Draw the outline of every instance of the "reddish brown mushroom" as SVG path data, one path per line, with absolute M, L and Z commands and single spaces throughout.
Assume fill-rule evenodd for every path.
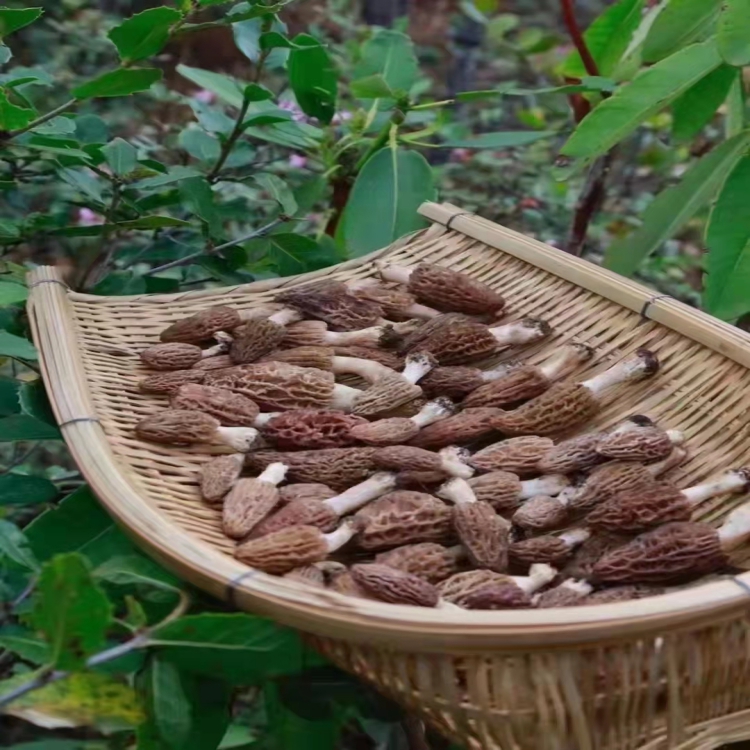
M 144 393 L 156 395 L 170 395 L 178 391 L 180 387 L 188 383 L 202 383 L 206 376 L 206 372 L 198 369 L 189 369 L 187 370 L 181 370 L 165 372 L 159 372 L 142 379 L 138 384 L 139 390 Z
M 473 473 L 473 469 L 465 463 L 465 458 L 469 456 L 465 450 L 454 447 L 448 447 L 436 453 L 410 446 L 389 446 L 376 449 L 373 455 L 373 461 L 382 468 L 397 471 L 436 472 L 440 472 L 446 476 L 460 477 L 465 479 L 471 477 Z
M 555 446 L 551 438 L 532 436 L 522 436 L 505 440 L 488 446 L 472 455 L 468 462 L 472 466 L 479 471 L 498 471 L 511 472 L 521 476 L 540 473 L 538 466 L 541 459 Z
M 188 369 L 209 358 L 213 358 L 226 352 L 229 346 L 229 340 L 225 339 L 205 350 L 193 344 L 175 342 L 155 344 L 147 348 L 140 353 L 140 357 L 143 363 L 148 367 L 155 370 L 170 371 Z
M 355 583 L 373 598 L 389 603 L 428 607 L 437 607 L 440 599 L 436 588 L 432 584 L 417 576 L 402 570 L 376 563 L 352 565 L 350 572 Z
M 359 425 L 368 425 L 367 419 L 342 412 L 305 409 L 282 412 L 274 415 L 261 426 L 261 435 L 269 443 L 280 450 L 317 449 L 344 447 L 357 442 L 350 432 Z
M 414 446 L 427 449 L 437 449 L 453 445 L 470 443 L 487 437 L 493 433 L 492 420 L 498 415 L 502 414 L 501 409 L 489 408 L 467 409 L 439 421 L 422 429 L 409 443 Z
M 526 530 L 536 532 L 553 530 L 566 525 L 569 520 L 569 512 L 570 500 L 577 490 L 570 487 L 564 489 L 555 497 L 543 494 L 533 496 L 521 504 L 514 513 L 511 519 L 514 525 Z
M 316 483 L 297 483 L 283 486 L 279 489 L 280 499 L 280 504 L 285 504 L 297 500 L 308 501 L 318 501 L 327 499 L 333 497 L 337 494 L 333 489 L 324 484 Z
M 287 467 L 279 462 L 270 465 L 256 478 L 244 478 L 237 481 L 224 499 L 222 514 L 222 526 L 225 534 L 231 538 L 242 539 L 275 508 L 279 501 L 279 495 L 277 487 L 285 478 Z
M 488 501 L 499 513 L 507 512 L 515 509 L 523 500 L 540 495 L 556 495 L 569 486 L 568 479 L 562 475 L 550 475 L 522 481 L 517 475 L 510 472 L 497 471 L 474 477 L 468 481 L 478 500 Z
M 425 542 L 406 545 L 375 555 L 375 562 L 390 566 L 418 576 L 434 584 L 449 577 L 458 571 L 460 562 L 464 558 L 466 553 L 464 547 L 460 546 L 447 547 L 434 543 Z
M 417 435 L 422 428 L 447 417 L 455 412 L 455 405 L 448 398 L 440 398 L 428 403 L 416 414 L 410 417 L 395 417 L 369 422 L 364 421 L 352 427 L 350 431 L 351 438 L 371 445 L 380 446 L 393 445 L 407 442 Z
M 579 528 L 567 531 L 557 536 L 545 535 L 515 542 L 511 544 L 508 551 L 510 562 L 519 569 L 525 569 L 535 563 L 546 563 L 559 568 L 571 558 L 574 550 L 589 538 L 591 533 L 588 529 Z
M 226 389 L 193 383 L 180 386 L 176 393 L 172 394 L 170 401 L 171 408 L 177 409 L 201 411 L 219 420 L 222 425 L 242 427 L 257 426 L 257 420 L 260 409 L 255 402 L 239 394 Z
M 467 609 L 483 609 L 490 610 L 532 607 L 531 596 L 555 578 L 557 572 L 547 564 L 536 564 L 531 567 L 528 576 L 503 576 L 498 579 L 482 581 L 481 577 L 468 574 L 459 574 L 438 585 L 438 591 L 446 600 L 451 601 Z M 465 577 L 459 581 L 455 580 L 461 575 Z
M 241 312 L 226 306 L 216 306 L 202 311 L 194 315 L 180 319 L 173 323 L 160 334 L 161 342 L 178 342 L 195 344 L 210 340 L 218 331 L 229 331 L 237 327 L 255 313 L 249 312 Z
M 469 366 L 451 366 L 437 367 L 430 372 L 420 383 L 425 393 L 430 396 L 445 396 L 459 400 L 481 386 L 490 383 L 507 375 L 515 369 L 521 366 L 517 361 L 502 363 L 490 369 L 484 370 Z
M 422 318 L 429 319 L 438 315 L 439 311 L 433 308 L 417 303 L 414 295 L 401 286 L 388 287 L 371 278 L 348 281 L 347 286 L 350 294 L 359 299 L 364 299 L 379 305 L 382 309 L 385 317 L 390 320 L 399 321 L 409 320 L 413 318 Z
M 588 603 L 589 596 L 593 591 L 593 586 L 588 581 L 569 579 L 564 581 L 555 587 L 539 594 L 535 595 L 532 599 L 534 606 L 538 608 L 545 608 L 575 606 Z
M 245 323 L 233 332 L 233 339 L 229 351 L 230 360 L 235 364 L 243 364 L 253 362 L 277 347 L 284 341 L 287 334 L 287 326 L 300 320 L 300 314 L 295 310 L 286 309 L 278 312 L 264 319 L 254 319 Z
M 207 462 L 201 467 L 200 478 L 200 487 L 202 496 L 205 501 L 212 504 L 221 503 L 223 499 L 232 488 L 240 476 L 244 463 L 245 455 L 240 453 L 228 455 L 219 456 Z

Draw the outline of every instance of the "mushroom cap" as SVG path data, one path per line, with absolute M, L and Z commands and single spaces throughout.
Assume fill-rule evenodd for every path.
M 648 486 L 619 492 L 595 507 L 586 517 L 586 523 L 593 529 L 624 533 L 638 533 L 668 522 L 690 520 L 693 508 L 683 493 L 672 484 L 661 482 L 654 482 Z
M 486 284 L 466 274 L 443 267 L 427 263 L 419 263 L 409 276 L 408 289 L 421 302 L 440 310 L 453 311 L 472 315 L 491 314 L 496 315 L 504 309 L 505 303 L 503 297 Z
M 299 346 L 286 349 L 276 349 L 265 354 L 258 359 L 258 362 L 265 362 L 269 361 L 282 362 L 299 367 L 307 367 L 325 370 L 331 370 L 334 353 L 334 349 L 330 347 L 320 346 Z
M 460 313 L 445 313 L 419 323 L 416 329 L 408 333 L 399 344 L 398 348 L 399 352 L 403 354 L 416 349 L 421 342 L 426 340 L 434 333 L 454 323 L 467 322 L 471 323 L 476 321 L 472 318 Z
M 399 374 L 394 372 L 392 376 L 383 377 L 371 385 L 358 396 L 351 412 L 356 415 L 375 417 L 392 410 L 421 396 L 423 391 L 420 386 L 411 383 Z
M 214 356 L 203 358 L 193 364 L 191 369 L 202 371 L 209 371 L 227 369 L 234 366 L 234 364 L 228 354 L 220 354 Z
M 440 457 L 436 453 L 411 446 L 393 445 L 376 449 L 373 455 L 373 461 L 381 468 L 398 471 L 402 470 L 423 472 L 442 471 Z
M 569 560 L 573 552 L 573 547 L 558 537 L 545 535 L 512 543 L 509 548 L 509 556 L 511 563 L 525 569 L 535 563 L 546 563 L 558 567 Z
M 260 472 L 273 462 L 282 462 L 288 466 L 287 478 L 292 481 L 324 484 L 340 492 L 366 479 L 377 468 L 372 459 L 376 449 L 368 447 L 351 447 L 291 452 L 257 451 L 247 455 L 246 464 L 251 470 Z
M 279 346 L 286 336 L 286 328 L 282 325 L 271 320 L 261 318 L 250 320 L 236 329 L 229 353 L 232 362 L 236 364 L 250 363 Z
M 224 388 L 193 383 L 189 383 L 181 386 L 172 396 L 170 400 L 170 406 L 174 409 L 192 410 L 201 411 L 219 420 L 222 425 L 231 426 L 252 426 L 260 411 L 258 406 L 251 400 L 241 395 Z
M 580 604 L 594 604 L 611 603 L 639 599 L 664 593 L 664 589 L 656 586 L 629 585 L 611 587 L 594 592 L 584 599 Z
M 426 542 L 406 545 L 375 555 L 375 562 L 399 569 L 424 579 L 434 584 L 447 578 L 458 571 L 458 555 L 451 549 L 435 543 Z
M 141 352 L 140 357 L 143 363 L 152 369 L 170 371 L 190 368 L 202 359 L 202 352 L 201 348 L 193 344 L 174 342 L 151 345 Z
M 568 474 L 580 471 L 588 471 L 598 464 L 603 462 L 604 457 L 596 450 L 602 433 L 597 432 L 566 439 L 553 447 L 539 460 L 539 470 L 545 474 L 552 473 Z
M 499 610 L 532 607 L 532 600 L 530 596 L 513 582 L 502 584 L 487 584 L 465 595 L 462 604 L 463 608 L 474 610 Z
M 520 475 L 540 474 L 538 467 L 539 461 L 554 447 L 554 443 L 550 438 L 535 436 L 521 436 L 492 444 L 473 454 L 468 463 L 476 469 L 482 471 L 501 471 L 510 472 Z
M 303 409 L 284 412 L 270 419 L 263 427 L 261 431 L 264 438 L 281 450 L 338 448 L 353 444 L 355 440 L 350 434 L 352 429 L 360 425 L 370 424 L 364 418 L 342 412 L 332 411 L 321 411 L 310 409 Z
M 409 321 L 412 317 L 408 310 L 416 301 L 415 296 L 401 286 L 390 287 L 380 284 L 368 284 L 351 289 L 349 293 L 358 299 L 365 300 L 379 305 L 383 311 L 384 317 L 394 321 Z
M 597 532 L 590 537 L 577 548 L 562 572 L 565 577 L 589 580 L 593 574 L 594 565 L 603 557 L 610 552 L 617 549 L 630 541 L 630 537 L 606 532 Z
M 308 317 L 324 321 L 334 330 L 352 331 L 376 325 L 384 315 L 382 307 L 372 301 L 358 298 L 351 295 L 345 285 L 338 282 L 327 281 L 291 287 L 276 295 L 275 301 L 296 308 Z
M 215 306 L 191 316 L 178 320 L 163 331 L 160 335 L 161 342 L 172 342 L 199 343 L 211 339 L 216 332 L 232 330 L 241 324 L 242 320 L 238 312 L 228 306 Z
M 222 524 L 224 532 L 229 537 L 239 539 L 243 538 L 276 507 L 279 501 L 278 491 L 275 485 L 255 478 L 244 478 L 238 480 L 224 500 L 222 512 Z
M 455 365 L 482 359 L 490 356 L 496 352 L 499 346 L 497 340 L 485 325 L 471 320 L 452 320 L 438 327 L 434 331 L 411 348 L 409 352 L 428 352 L 434 356 L 440 365 Z
M 420 381 L 420 385 L 425 393 L 430 396 L 447 396 L 456 399 L 460 399 L 484 384 L 481 374 L 481 370 L 468 366 L 447 366 L 435 368 Z
M 466 548 L 469 559 L 477 567 L 502 573 L 508 570 L 508 535 L 510 524 L 496 513 L 490 505 L 484 502 L 474 502 L 456 505 L 453 510 L 455 527 L 462 545 Z
M 371 360 L 390 368 L 396 371 L 400 371 L 404 365 L 404 359 L 395 353 L 378 347 L 356 346 L 334 346 L 333 350 L 336 356 L 346 356 L 354 358 Z
M 603 503 L 618 493 L 628 490 L 634 490 L 650 486 L 655 481 L 653 476 L 642 464 L 633 462 L 618 462 L 603 465 L 594 469 L 576 494 L 572 495 L 570 505 L 571 511 L 578 513 L 585 513 L 591 510 L 595 505 Z
M 211 442 L 220 426 L 220 422 L 213 417 L 196 410 L 168 409 L 152 415 L 140 421 L 136 426 L 135 430 L 139 439 L 157 443 L 186 445 Z
M 458 444 L 466 444 L 490 435 L 493 431 L 491 423 L 494 418 L 502 413 L 500 409 L 490 408 L 478 408 L 474 409 L 467 409 L 425 427 L 410 441 L 411 445 L 427 449 L 436 449 Z
M 280 504 L 286 504 L 295 500 L 308 501 L 319 501 L 334 497 L 337 493 L 325 484 L 317 483 L 297 483 L 295 484 L 289 484 L 279 488 L 280 500 Z
M 565 525 L 569 519 L 569 512 L 568 507 L 555 498 L 544 495 L 538 495 L 520 504 L 512 517 L 513 524 L 522 528 L 535 531 L 544 531 L 559 528 Z
M 543 393 L 551 386 L 551 382 L 538 367 L 530 365 L 522 365 L 500 378 L 482 385 L 474 390 L 465 398 L 463 403 L 465 407 L 500 407 L 537 397 Z
M 282 575 L 298 567 L 323 560 L 327 557 L 329 550 L 325 537 L 318 528 L 306 526 L 294 526 L 269 535 L 242 543 L 235 549 L 235 557 L 250 566 L 271 574 Z
M 288 503 L 258 523 L 252 531 L 253 538 L 267 535 L 288 527 L 301 525 L 306 526 L 313 526 L 325 532 L 333 531 L 337 525 L 339 516 L 323 501 L 314 501 L 308 500 L 294 500 Z
M 409 418 L 396 417 L 388 419 L 383 419 L 370 423 L 363 419 L 363 424 L 355 425 L 349 433 L 352 439 L 376 446 L 386 446 L 407 442 L 419 432 L 419 427 Z
M 658 427 L 653 426 L 615 432 L 601 436 L 596 446 L 597 452 L 607 459 L 650 462 L 666 458 L 672 451 L 674 446 L 667 432 Z
M 589 388 L 580 383 L 561 382 L 553 384 L 550 388 L 539 396 L 511 411 L 503 412 L 491 420 L 493 428 L 507 435 L 551 435 L 566 431 L 586 423 L 599 411 L 600 405 Z
M 489 585 L 505 585 L 513 580 L 507 575 L 488 570 L 472 570 L 457 573 L 437 585 L 438 592 L 442 598 L 460 606 L 464 606 L 465 598 L 475 591 Z
M 727 564 L 727 557 L 721 546 L 720 539 L 716 531 L 709 524 L 690 522 L 669 523 L 642 534 L 626 544 L 606 554 L 593 567 L 593 579 L 598 582 L 621 584 L 674 584 L 684 582 L 716 570 Z
M 589 595 L 568 587 L 560 585 L 541 593 L 534 598 L 534 605 L 538 608 L 546 608 L 576 606 L 590 603 Z
M 183 385 L 187 383 L 199 383 L 203 382 L 206 375 L 205 371 L 196 369 L 154 373 L 138 382 L 138 387 L 141 392 L 149 394 L 161 394 L 168 395 L 174 393 Z
M 295 568 L 282 576 L 286 579 L 292 580 L 319 588 L 326 588 L 326 579 L 324 571 L 321 568 L 314 565 L 305 565 Z
M 474 477 L 468 480 L 477 500 L 487 502 L 498 512 L 505 512 L 516 508 L 521 501 L 522 488 L 520 478 L 514 473 L 502 471 L 497 471 Z
M 203 499 L 209 503 L 221 503 L 224 497 L 231 489 L 240 476 L 244 463 L 245 454 L 232 454 L 219 456 L 208 461 L 201 467 L 200 478 L 200 488 Z
M 358 536 L 358 543 L 361 548 L 369 550 L 380 550 L 420 542 L 431 542 L 442 543 L 450 540 L 452 536 L 452 509 L 444 503 L 430 495 L 411 491 L 401 490 L 384 495 L 359 511 L 355 517 L 360 522 L 362 527 Z
M 365 599 L 374 600 L 375 598 L 367 593 L 364 589 L 356 583 L 350 571 L 348 569 L 337 575 L 333 576 L 328 586 L 330 590 L 343 595 L 352 596 Z
M 433 585 L 413 574 L 386 565 L 375 563 L 353 565 L 350 571 L 354 581 L 370 595 L 382 601 L 390 603 L 429 607 L 435 607 L 439 600 L 438 592 Z

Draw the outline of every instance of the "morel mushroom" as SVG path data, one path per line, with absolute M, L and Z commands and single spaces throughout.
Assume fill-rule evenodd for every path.
M 227 351 L 229 343 L 226 339 L 207 349 L 202 349 L 198 346 L 192 344 L 175 342 L 155 344 L 147 348 L 140 353 L 140 358 L 146 366 L 156 370 L 170 371 L 187 369 L 208 358 L 215 357 Z
M 750 489 L 750 469 L 746 468 L 727 472 L 716 479 L 682 490 L 669 483 L 655 482 L 648 486 L 617 493 L 605 502 L 599 504 L 586 517 L 586 522 L 591 528 L 622 533 L 639 533 L 664 523 L 690 520 L 692 513 L 699 504 L 712 497 L 727 493 L 742 493 Z
M 456 573 L 436 585 L 441 597 L 460 606 L 464 605 L 464 597 L 489 584 L 498 584 L 503 585 L 513 581 L 514 577 L 488 570 L 470 570 Z
M 568 479 L 562 475 L 551 475 L 522 481 L 517 475 L 510 472 L 496 471 L 470 479 L 469 483 L 478 500 L 486 501 L 501 513 L 513 510 L 524 500 L 539 495 L 556 495 L 569 486 Z
M 589 346 L 574 344 L 564 348 L 551 357 L 542 365 L 523 365 L 514 369 L 503 377 L 481 386 L 470 393 L 463 402 L 464 407 L 502 407 L 539 396 L 550 388 L 557 381 L 563 378 L 580 365 L 593 357 L 593 351 Z
M 524 569 L 534 563 L 546 563 L 559 568 L 570 559 L 575 549 L 589 538 L 591 533 L 588 529 L 579 528 L 564 532 L 558 536 L 548 535 L 540 536 L 512 543 L 509 548 L 509 559 L 514 566 Z
M 192 365 L 192 369 L 205 371 L 223 369 L 233 367 L 234 365 L 228 354 L 219 354 L 208 358 L 199 360 L 199 361 Z
M 364 480 L 375 471 L 376 465 L 373 460 L 373 455 L 376 449 L 369 447 L 352 447 L 302 451 L 294 452 L 258 451 L 248 454 L 246 464 L 250 469 L 256 472 L 262 471 L 268 464 L 279 461 L 288 466 L 287 478 L 295 482 L 318 483 L 326 485 L 340 492 Z
M 138 385 L 140 391 L 147 394 L 162 395 L 170 395 L 178 391 L 180 387 L 188 383 L 202 383 L 206 376 L 205 370 L 191 369 L 155 373 L 141 380 Z
M 371 501 L 393 490 L 396 484 L 395 473 L 379 472 L 360 483 L 351 487 L 340 494 L 322 501 L 313 501 L 309 499 L 297 500 L 288 503 L 257 526 L 253 532 L 253 536 L 262 536 L 294 525 L 314 526 L 328 532 L 336 527 L 341 517 L 357 510 Z
M 333 497 L 337 494 L 334 490 L 324 484 L 316 483 L 297 483 L 283 486 L 279 490 L 280 504 L 286 504 L 296 500 L 307 501 L 321 501 Z
M 473 454 L 467 462 L 479 471 L 498 471 L 511 472 L 520 476 L 539 473 L 538 465 L 541 459 L 554 447 L 554 443 L 550 438 L 534 436 L 523 436 L 505 440 L 488 446 Z
M 181 386 L 172 396 L 170 400 L 171 409 L 176 409 L 200 411 L 219 420 L 222 425 L 241 427 L 257 426 L 257 420 L 260 410 L 257 404 L 248 398 L 227 389 L 192 383 Z
M 238 480 L 244 464 L 245 455 L 241 453 L 219 456 L 207 462 L 202 466 L 200 474 L 200 488 L 203 499 L 208 503 L 220 503 Z
M 465 444 L 485 438 L 493 433 L 492 421 L 495 416 L 502 414 L 501 409 L 489 408 L 477 408 L 473 409 L 467 409 L 425 427 L 409 442 L 412 446 L 428 449 L 437 449 L 457 444 Z
M 675 430 L 663 430 L 648 419 L 651 424 L 641 424 L 635 423 L 627 429 L 617 429 L 602 436 L 596 445 L 596 451 L 605 458 L 615 460 L 625 460 L 645 462 L 651 462 L 666 458 L 675 446 L 681 445 L 684 441 L 684 436 L 682 432 Z M 630 420 L 643 419 L 639 416 Z
M 382 448 L 376 449 L 372 460 L 381 468 L 398 471 L 440 472 L 447 476 L 459 477 L 466 479 L 473 475 L 473 469 L 462 460 L 469 455 L 465 450 L 454 447 L 446 448 L 437 453 L 410 446 L 389 446 Z
M 409 292 L 422 302 L 440 310 L 453 311 L 474 315 L 488 314 L 496 316 L 505 308 L 505 299 L 490 287 L 466 274 L 443 267 L 427 263 L 421 263 L 415 267 L 409 268 L 393 265 L 380 266 L 380 274 L 384 280 L 406 285 Z
M 414 318 L 430 319 L 438 315 L 439 311 L 416 302 L 416 297 L 401 286 L 388 287 L 371 278 L 346 282 L 349 291 L 354 297 L 372 302 L 380 306 L 385 317 L 390 320 L 399 321 L 405 321 Z
M 287 467 L 281 463 L 272 463 L 256 478 L 244 478 L 238 480 L 224 500 L 222 515 L 223 530 L 229 537 L 239 539 L 246 537 L 254 527 L 270 514 L 279 502 L 279 495 L 277 487 L 285 478 Z
M 300 320 L 301 316 L 297 311 L 288 309 L 277 312 L 265 319 L 253 319 L 242 325 L 233 332 L 233 339 L 229 351 L 230 360 L 235 364 L 243 364 L 253 362 L 277 347 L 284 341 L 287 334 L 287 326 Z
M 336 356 L 343 356 L 361 359 L 369 359 L 379 363 L 384 366 L 394 370 L 400 370 L 405 366 L 404 358 L 394 352 L 381 348 L 362 346 L 334 346 L 333 351 Z
M 389 603 L 428 607 L 437 607 L 440 600 L 437 590 L 433 585 L 418 576 L 390 566 L 376 563 L 353 565 L 350 570 L 354 582 L 373 598 Z
M 511 518 L 513 524 L 522 529 L 535 532 L 553 530 L 566 525 L 569 519 L 569 507 L 571 498 L 577 490 L 572 487 L 564 488 L 555 498 L 544 494 L 535 495 L 519 506 Z
M 490 504 L 477 500 L 471 487 L 465 480 L 456 478 L 445 483 L 438 490 L 438 496 L 454 503 L 453 517 L 456 530 L 459 538 L 474 566 L 500 572 L 508 571 L 508 550 L 510 523 L 497 514 Z
M 398 331 L 402 326 L 398 324 L 371 327 L 353 330 L 341 331 L 330 331 L 325 322 L 312 320 L 304 320 L 287 327 L 283 345 L 287 347 L 318 346 L 328 346 L 393 347 L 398 345 L 402 339 L 401 335 Z
M 460 605 L 466 609 L 487 610 L 496 610 L 531 607 L 533 594 L 553 580 L 557 573 L 555 569 L 545 564 L 536 564 L 531 566 L 528 576 L 508 576 L 506 582 L 488 583 L 476 587 L 462 595 Z
M 254 315 L 253 311 L 241 312 L 226 306 L 216 306 L 179 320 L 163 330 L 159 337 L 162 342 L 176 342 L 196 344 L 210 340 L 218 331 L 229 331 L 241 325 L 244 320 L 251 319 Z
M 371 360 L 391 369 L 400 370 L 404 364 L 403 359 L 392 352 L 378 348 L 362 346 L 338 346 L 334 347 L 318 346 L 297 346 L 297 347 L 274 350 L 263 356 L 258 360 L 259 362 L 270 361 L 284 362 L 301 367 L 309 367 L 334 371 L 336 364 L 336 357 L 344 357 L 362 360 Z
M 596 591 L 589 595 L 581 604 L 600 604 L 636 600 L 665 593 L 664 588 L 656 586 L 634 585 L 624 585 L 622 586 L 616 586 Z
M 274 415 L 262 426 L 261 433 L 264 439 L 280 450 L 313 449 L 320 449 L 342 447 L 354 444 L 356 441 L 350 432 L 358 426 L 368 426 L 367 420 L 361 417 L 343 412 L 304 409 L 282 412 Z
M 290 527 L 269 535 L 240 544 L 235 551 L 236 558 L 254 568 L 271 574 L 282 575 L 298 567 L 322 561 L 330 554 L 347 544 L 356 533 L 356 529 L 349 522 L 345 522 L 333 532 L 325 534 L 315 527 L 301 526 Z
M 640 348 L 635 356 L 615 365 L 599 375 L 579 383 L 557 383 L 541 395 L 512 411 L 504 412 L 492 420 L 492 427 L 507 435 L 549 435 L 572 429 L 590 420 L 601 408 L 601 397 L 604 392 L 620 383 L 631 382 L 653 376 L 659 369 L 658 359 L 652 352 Z
M 722 568 L 727 564 L 727 553 L 747 540 L 750 535 L 750 503 L 746 503 L 731 512 L 723 524 L 718 530 L 705 523 L 693 522 L 675 522 L 666 524 L 638 536 L 630 542 L 607 554 L 594 565 L 593 576 L 597 582 L 612 584 L 673 584 L 685 582 Z
M 576 606 L 588 603 L 588 597 L 593 591 L 593 586 L 588 582 L 583 580 L 567 579 L 554 588 L 535 595 L 532 599 L 533 605 L 538 608 L 546 608 Z
M 200 411 L 176 409 L 168 409 L 141 420 L 136 426 L 135 430 L 139 439 L 151 442 L 172 445 L 213 444 L 226 445 L 238 452 L 246 453 L 252 448 L 258 438 L 258 431 L 252 428 L 242 427 L 222 427 L 219 420 Z
M 445 396 L 459 400 L 481 386 L 503 377 L 521 364 L 515 362 L 506 362 L 486 370 L 468 366 L 447 366 L 434 368 L 420 383 L 425 393 L 430 396 Z
M 629 542 L 633 538 L 625 535 L 599 532 L 592 535 L 576 549 L 571 560 L 565 566 L 562 573 L 566 577 L 588 580 L 592 578 L 594 565 L 605 555 Z
M 451 547 L 447 547 L 434 543 L 425 542 L 406 545 L 375 555 L 375 562 L 399 569 L 417 576 L 433 584 L 437 583 L 458 572 L 460 560 L 466 555 L 465 548 L 459 545 Z
M 448 398 L 439 398 L 434 401 L 428 402 L 418 413 L 411 417 L 396 417 L 369 422 L 364 421 L 352 427 L 349 434 L 351 438 L 371 445 L 380 446 L 392 445 L 409 442 L 424 427 L 447 417 L 455 412 L 455 405 Z

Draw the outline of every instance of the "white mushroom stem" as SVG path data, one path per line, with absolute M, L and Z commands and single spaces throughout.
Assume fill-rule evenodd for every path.
M 354 537 L 357 532 L 356 526 L 352 523 L 346 521 L 331 533 L 321 535 L 327 546 L 329 553 L 335 552 L 346 544 Z
M 655 477 L 662 475 L 684 462 L 688 454 L 685 449 L 677 445 L 667 457 L 661 461 L 646 465 L 646 469 Z
M 229 332 L 223 331 L 218 331 L 213 334 L 213 338 L 217 341 L 216 345 L 205 350 L 203 350 L 202 357 L 205 358 L 224 353 L 228 351 L 234 339 L 234 337 Z
M 242 453 L 247 453 L 257 441 L 259 435 L 258 430 L 248 427 L 218 427 L 216 431 L 216 438 L 218 442 L 225 444 Z
M 564 589 L 569 590 L 576 594 L 582 599 L 588 596 L 593 592 L 594 588 L 591 584 L 584 580 L 570 579 L 566 579 L 551 591 L 555 591 L 558 589 Z M 536 594 L 532 600 L 532 604 L 536 605 L 542 595 Z
M 345 373 L 358 375 L 369 383 L 374 383 L 383 377 L 394 375 L 394 371 L 390 368 L 376 361 L 344 356 L 333 356 L 331 359 L 332 364 L 330 369 L 336 374 L 341 374 Z
M 410 383 L 415 384 L 435 367 L 435 361 L 428 355 L 421 353 L 415 353 L 407 356 L 404 368 L 401 374 Z
M 474 492 L 472 488 L 465 479 L 459 478 L 454 478 L 447 481 L 440 486 L 436 492 L 437 496 L 458 505 L 478 502 Z
M 576 528 L 564 532 L 557 537 L 569 547 L 572 548 L 576 547 L 586 541 L 591 535 L 591 530 L 584 528 Z
M 381 340 L 385 331 L 383 326 L 373 326 L 368 328 L 352 331 L 336 332 L 328 330 L 321 334 L 321 343 L 326 345 L 337 346 L 362 345 L 370 344 L 377 345 Z
M 440 459 L 441 469 L 445 474 L 463 479 L 467 479 L 473 476 L 474 469 L 465 463 L 464 459 L 468 457 L 468 450 L 454 446 L 449 446 L 439 451 L 438 455 Z
M 638 380 L 654 372 L 658 366 L 658 362 L 652 353 L 641 350 L 634 356 L 614 365 L 602 373 L 583 382 L 582 385 L 588 388 L 594 396 L 598 396 L 610 388 L 624 382 Z
M 403 314 L 410 316 L 413 318 L 428 319 L 435 317 L 441 314 L 438 310 L 416 303 L 402 309 Z M 378 280 L 373 278 L 368 278 L 364 279 L 352 280 L 346 283 L 350 290 L 355 292 L 359 290 L 373 287 L 379 285 Z
M 456 610 L 465 611 L 465 608 L 462 607 L 445 599 L 440 598 L 437 603 L 435 607 L 436 609 L 451 610 Z
M 549 565 L 544 563 L 536 563 L 530 566 L 529 576 L 509 576 L 510 580 L 527 594 L 532 594 L 546 585 L 556 577 L 557 571 Z
M 280 325 L 285 326 L 302 320 L 303 316 L 301 312 L 292 308 L 283 308 L 280 310 L 270 315 L 267 319 Z
M 493 368 L 486 370 L 478 370 L 479 377 L 484 382 L 492 382 L 505 376 L 522 365 L 516 360 L 508 362 L 502 363 Z
M 280 462 L 273 462 L 266 467 L 261 474 L 257 477 L 258 481 L 264 482 L 277 487 L 284 479 L 288 470 L 288 466 Z
M 408 285 L 410 277 L 413 271 L 412 268 L 394 265 L 382 266 L 378 269 L 383 280 L 403 284 Z
M 256 417 L 253 422 L 253 427 L 261 429 L 267 425 L 269 421 L 281 414 L 281 412 L 269 412 L 265 413 L 259 413 Z
M 378 472 L 367 479 L 336 496 L 322 502 L 339 516 L 343 516 L 357 510 L 373 500 L 393 490 L 396 486 L 396 473 L 390 472 Z
M 592 352 L 591 348 L 578 345 L 564 347 L 564 348 L 551 357 L 538 368 L 541 372 L 548 380 L 552 381 L 561 379 L 575 369 L 581 363 L 591 358 Z
M 682 445 L 685 441 L 685 437 L 683 432 L 678 430 L 667 430 L 666 433 L 670 441 L 673 445 L 678 446 Z
M 330 405 L 333 410 L 348 411 L 352 410 L 358 398 L 362 396 L 363 391 L 343 384 L 336 383 L 333 388 Z
M 549 326 L 546 322 L 536 319 L 528 318 L 519 321 L 488 329 L 500 345 L 507 346 L 527 344 L 538 340 L 549 334 L 550 330 Z
M 455 406 L 449 399 L 442 397 L 432 401 L 428 402 L 419 412 L 408 419 L 419 429 L 445 418 L 455 413 Z
M 740 470 L 736 471 L 730 471 L 713 480 L 681 490 L 682 494 L 693 507 L 714 496 L 726 493 L 733 493 L 744 492 L 748 487 L 748 483 L 750 476 L 745 470 Z
M 523 499 L 530 498 L 539 495 L 553 496 L 557 495 L 566 488 L 570 486 L 566 476 L 553 474 L 527 480 L 521 482 L 521 492 L 520 497 Z

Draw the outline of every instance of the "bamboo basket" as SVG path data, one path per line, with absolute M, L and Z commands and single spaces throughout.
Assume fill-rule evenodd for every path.
M 666 427 L 684 430 L 693 458 L 669 477 L 680 484 L 701 480 L 718 469 L 749 463 L 750 335 L 605 270 L 447 204 L 426 203 L 419 210 L 433 225 L 375 254 L 312 274 L 214 290 L 165 295 L 98 297 L 69 291 L 56 268 L 40 267 L 30 274 L 29 318 L 55 414 L 80 469 L 108 511 L 149 554 L 193 584 L 248 611 L 265 615 L 306 634 L 322 653 L 424 718 L 442 733 L 472 750 L 627 750 L 631 748 L 704 750 L 750 737 L 750 573 L 722 576 L 682 591 L 633 602 L 553 610 L 459 612 L 392 605 L 346 597 L 254 571 L 231 557 L 233 543 L 222 536 L 217 512 L 200 502 L 195 475 L 206 454 L 139 442 L 132 432 L 136 421 L 166 405 L 159 398 L 141 395 L 135 385 L 144 374 L 136 354 L 176 318 L 219 303 L 246 309 L 269 302 L 279 288 L 326 276 L 342 280 L 375 275 L 375 258 L 408 265 L 426 260 L 464 271 L 503 291 L 513 318 L 531 314 L 550 320 L 557 339 L 528 351 L 531 362 L 543 359 L 545 348 L 570 340 L 592 344 L 598 353 L 585 375 L 598 371 L 641 346 L 655 350 L 664 364 L 660 376 L 628 389 L 629 399 L 611 401 L 596 422 L 605 427 L 632 413 L 647 413 Z M 744 497 L 704 504 L 700 518 L 715 524 Z

